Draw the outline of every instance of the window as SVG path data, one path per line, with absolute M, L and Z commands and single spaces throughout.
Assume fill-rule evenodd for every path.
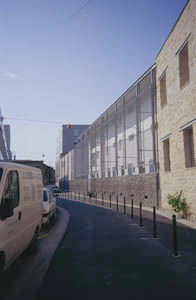
M 122 150 L 122 140 L 119 140 L 119 150 Z
M 14 209 L 16 207 L 19 205 L 19 184 L 18 173 L 15 171 L 10 171 L 7 176 L 6 180 L 3 194 L 2 201 L 4 203 L 9 201 L 10 203 L 10 207 Z
M 133 172 L 132 163 L 129 163 L 128 166 L 128 175 L 130 175 L 131 176 Z
M 167 96 L 166 81 L 166 73 L 161 77 L 160 82 L 160 93 L 161 103 L 161 107 L 165 106 L 167 103 Z
M 185 164 L 186 168 L 193 167 L 195 166 L 195 161 L 194 146 L 193 131 L 193 127 L 191 126 L 187 128 L 183 131 L 184 138 L 184 142 L 185 160 Z
M 78 137 L 78 129 L 74 129 L 74 137 Z
M 163 145 L 164 159 L 164 167 L 165 171 L 170 171 L 170 154 L 169 139 L 167 139 L 163 141 Z
M 180 84 L 180 88 L 183 88 L 185 84 L 189 81 L 189 73 L 188 56 L 188 41 L 179 53 L 179 68 Z
M 47 196 L 47 192 L 45 191 L 43 191 L 43 201 L 46 202 L 48 201 Z
M 125 173 L 124 166 L 121 166 L 121 176 L 125 175 Z
M 132 134 L 130 136 L 129 134 L 128 140 L 129 142 L 134 140 L 134 136 L 136 135 Z

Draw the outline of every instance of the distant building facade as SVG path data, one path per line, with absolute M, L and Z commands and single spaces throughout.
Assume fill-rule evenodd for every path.
M 39 168 L 41 170 L 43 179 L 43 184 L 46 185 L 55 184 L 55 170 L 51 166 L 47 166 L 41 159 L 41 161 L 33 160 L 13 160 L 14 164 L 15 163 L 26 165 L 32 167 Z
M 10 148 L 10 125 L 4 125 L 3 122 L 3 117 L 0 108 L 0 160 L 4 160 L 8 161 L 12 159 L 12 156 Z
M 77 138 L 81 135 L 81 133 L 89 127 L 89 125 L 76 125 L 66 124 L 68 125 L 63 125 L 60 129 L 59 134 L 57 138 L 56 159 L 56 181 L 63 189 L 63 185 L 65 181 L 65 174 L 64 170 L 65 168 L 64 159 L 64 155 L 72 150 L 75 146 L 75 142 Z
M 167 194 L 174 194 L 182 190 L 187 202 L 190 206 L 191 218 L 196 220 L 196 165 L 195 161 L 196 147 L 196 0 L 190 0 L 187 3 L 156 59 L 157 85 L 157 112 L 159 133 L 160 167 L 160 179 L 161 189 L 162 207 L 168 209 Z

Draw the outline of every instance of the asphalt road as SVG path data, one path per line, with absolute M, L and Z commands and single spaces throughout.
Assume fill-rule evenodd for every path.
M 145 299 L 196 299 L 196 293 L 195 288 L 188 279 L 178 274 L 175 270 L 173 260 L 177 260 L 171 256 L 171 251 L 161 244 L 159 240 L 154 240 L 145 230 L 123 215 L 110 210 L 82 203 L 62 199 L 58 199 L 57 202 L 59 206 L 67 210 L 70 214 L 70 218 L 66 234 L 57 249 L 38 295 L 37 299 L 96 299 L 136 299 L 140 300 Z

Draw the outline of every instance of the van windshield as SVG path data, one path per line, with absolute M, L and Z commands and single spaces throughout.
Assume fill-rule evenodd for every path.
M 47 192 L 45 190 L 43 193 L 43 201 L 46 202 L 47 200 Z
M 2 173 L 3 175 L 3 170 L 4 169 L 0 168 L 0 181 L 1 183 Z

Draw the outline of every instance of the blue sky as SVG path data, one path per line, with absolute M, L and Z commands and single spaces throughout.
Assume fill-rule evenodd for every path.
M 102 113 L 133 83 L 154 63 L 157 54 L 177 19 L 187 0 L 128 0 L 55 0 L 8 0 L 0 2 L 0 56 L 1 63 L 0 78 L 1 82 L 0 95 L 0 102 L 5 124 L 11 124 L 11 149 L 18 159 L 42 159 L 42 153 L 46 164 L 55 165 L 56 137 L 61 123 L 81 124 L 90 124 Z M 60 123 L 42 123 L 8 119 L 13 118 L 29 120 L 41 120 Z

